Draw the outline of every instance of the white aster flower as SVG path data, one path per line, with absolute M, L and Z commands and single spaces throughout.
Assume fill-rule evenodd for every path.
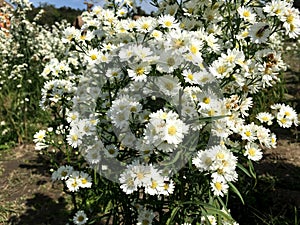
M 214 195 L 217 196 L 221 196 L 221 197 L 228 192 L 228 189 L 229 187 L 227 183 L 224 178 L 219 177 L 217 178 L 213 178 L 213 179 L 210 184 L 211 188 L 211 191 L 212 189 Z
M 266 123 L 268 125 L 272 125 L 273 122 L 271 121 L 275 118 L 274 117 L 271 113 L 265 112 L 261 112 L 257 114 L 256 118 L 262 123 Z
M 77 211 L 73 218 L 73 223 L 77 225 L 81 225 L 86 224 L 88 220 L 87 216 L 83 210 L 78 210 L 80 211 Z
M 262 157 L 263 154 L 262 151 L 257 144 L 250 142 L 249 141 L 245 147 L 245 151 L 244 156 L 245 156 L 249 157 L 247 158 L 254 161 L 259 161 Z

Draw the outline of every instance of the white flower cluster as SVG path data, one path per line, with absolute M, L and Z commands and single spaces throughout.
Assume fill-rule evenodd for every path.
M 297 126 L 299 122 L 298 120 L 298 116 L 294 109 L 291 107 L 287 105 L 283 104 L 275 104 L 270 107 L 274 110 L 275 118 L 276 118 L 279 125 L 284 128 L 290 128 L 293 124 L 296 126 Z
M 157 17 L 140 17 L 135 20 L 122 17 L 127 13 L 124 8 L 115 11 L 97 6 L 82 15 L 85 24 L 80 31 L 71 26 L 64 30 L 63 43 L 73 44 L 78 52 L 65 61 L 51 60 L 41 75 L 48 79 L 52 75 L 54 79 L 46 82 L 43 91 L 42 105 L 46 106 L 58 103 L 62 99 L 69 103 L 65 118 L 69 125 L 67 129 L 67 143 L 72 147 L 80 150 L 91 167 L 104 174 L 108 171 L 117 173 L 121 190 L 132 197 L 135 193 L 144 197 L 174 194 L 175 184 L 173 168 L 166 172 L 163 166 L 168 164 L 176 167 L 179 160 L 190 162 L 189 166 L 195 165 L 198 170 L 193 170 L 209 181 L 212 195 L 223 196 L 238 178 L 237 171 L 238 156 L 248 160 L 259 161 L 263 156 L 262 148 L 276 147 L 276 135 L 263 125 L 271 125 L 274 117 L 281 127 L 287 128 L 298 124 L 297 114 L 291 107 L 281 104 L 272 105 L 273 113 L 259 112 L 254 120 L 250 115 L 255 104 L 253 100 L 255 95 L 279 82 L 279 74 L 286 66 L 277 50 L 276 39 L 284 33 L 291 37 L 297 37 L 299 33 L 299 12 L 288 3 L 277 0 L 269 1 L 264 5 L 247 4 L 243 1 L 194 1 L 180 3 L 160 2 Z M 153 212 L 147 209 L 139 213 L 138 224 L 151 223 L 155 216 Z M 58 79 L 65 74 L 72 74 L 72 69 L 77 69 L 82 75 L 72 79 Z M 70 189 L 80 174 L 68 175 Z M 215 137 L 212 144 L 205 148 L 210 135 Z M 43 140 L 44 132 L 35 135 L 35 140 Z M 216 223 L 214 216 L 209 214 L 208 219 L 212 225 Z M 129 7 L 126 1 L 118 1 L 118 5 Z M 124 167 L 116 167 L 116 162 Z M 80 64 L 85 71 L 80 71 Z M 234 23 L 228 21 L 239 21 Z
M 146 194 L 153 195 L 167 195 L 172 194 L 174 189 L 174 185 L 173 181 L 168 178 L 167 176 L 163 176 L 163 172 L 155 168 L 155 166 L 142 164 L 136 161 L 126 167 L 125 171 L 121 174 L 120 178 L 121 188 L 126 194 L 130 194 L 139 189 L 137 188 L 144 188 Z
M 87 173 L 81 171 L 77 171 L 71 166 L 65 165 L 67 166 L 62 166 L 52 173 L 52 179 L 53 181 L 60 180 L 64 180 L 67 187 L 70 192 L 76 192 L 81 188 L 91 188 L 92 183 L 91 178 Z
M 64 99 L 64 100 L 69 101 L 71 100 L 72 94 L 74 94 L 76 90 L 75 84 L 67 80 L 64 80 L 56 79 L 54 80 L 46 81 L 42 90 L 42 98 L 40 102 L 40 104 L 41 108 L 45 110 L 46 109 L 54 106 L 60 101 Z
M 222 196 L 227 193 L 229 187 L 227 183 L 232 181 L 236 181 L 238 176 L 235 170 L 236 169 L 237 159 L 230 150 L 229 150 L 224 146 L 214 146 L 209 149 L 203 151 L 199 151 L 192 161 L 195 166 L 201 171 L 210 171 L 212 179 L 210 185 L 214 195 L 218 196 Z

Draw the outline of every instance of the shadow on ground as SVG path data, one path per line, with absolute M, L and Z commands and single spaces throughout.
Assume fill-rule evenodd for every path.
M 46 225 L 61 224 L 65 225 L 69 216 L 67 209 L 68 204 L 63 193 L 61 184 L 53 184 L 51 180 L 50 164 L 47 158 L 35 151 L 33 146 L 27 145 L 29 146 L 20 146 L 12 150 L 5 152 L 4 151 L 0 152 L 0 220 L 0 224 L 10 225 Z
M 66 210 L 66 206 L 67 204 L 63 198 L 59 198 L 59 203 L 55 202 L 52 198 L 44 194 L 40 193 L 36 193 L 34 197 L 26 199 L 26 204 L 25 202 L 26 210 L 24 213 L 19 216 L 12 216 L 7 223 L 15 225 L 28 225 L 32 224 L 39 225 L 64 225 L 67 223 L 68 213 Z

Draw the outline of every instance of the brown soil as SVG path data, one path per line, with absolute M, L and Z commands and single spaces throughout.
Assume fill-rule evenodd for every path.
M 33 224 L 38 225 L 55 224 L 59 225 L 66 224 L 68 216 L 67 209 L 67 201 L 62 191 L 62 187 L 51 182 L 51 174 L 47 165 L 42 156 L 36 151 L 32 145 L 27 145 L 25 146 L 20 146 L 12 150 L 0 151 L 0 224 L 7 225 L 28 225 Z

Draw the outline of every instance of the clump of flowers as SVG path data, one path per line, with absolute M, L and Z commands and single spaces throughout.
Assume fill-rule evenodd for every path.
M 39 75 L 45 66 L 51 58 L 59 57 L 63 55 L 67 48 L 61 41 L 62 34 L 61 29 L 65 29 L 67 25 L 65 22 L 57 23 L 50 28 L 47 28 L 36 24 L 42 12 L 36 15 L 32 23 L 27 18 L 27 13 L 32 9 L 32 5 L 29 1 L 23 0 L 13 0 L 9 2 L 13 5 L 5 4 L 0 7 L 0 59 L 1 63 L 0 80 L 0 103 L 1 107 L 0 116 L 0 120 L 5 122 L 5 126 L 0 127 L 0 143 L 4 145 L 7 141 L 20 142 L 25 142 L 32 138 L 33 130 L 33 124 L 39 123 L 47 118 L 46 114 L 40 110 L 38 100 L 41 96 L 41 89 L 45 80 Z
M 276 147 L 276 135 L 267 126 L 273 125 L 275 117 L 278 125 L 285 128 L 298 125 L 297 113 L 289 106 L 282 104 L 269 105 L 270 112 L 262 112 L 252 115 L 255 107 L 254 97 L 280 82 L 279 73 L 287 68 L 276 45 L 274 36 L 296 38 L 299 34 L 299 11 L 293 8 L 292 2 L 278 1 L 261 2 L 255 1 L 221 1 L 190 1 L 180 4 L 175 1 L 163 1 L 156 4 L 158 10 L 150 17 L 141 17 L 135 20 L 130 18 L 130 13 L 135 7 L 132 1 L 114 1 L 106 7 L 95 6 L 91 11 L 81 14 L 85 23 L 80 31 L 72 27 L 65 29 L 62 41 L 73 46 L 74 51 L 66 61 L 73 65 L 56 73 L 56 63 L 50 62 L 41 75 L 49 78 L 42 91 L 41 106 L 46 110 L 50 110 L 60 123 L 49 131 L 39 131 L 35 136 L 38 150 L 50 146 L 58 148 L 65 156 L 65 163 L 85 172 L 72 172 L 68 166 L 63 166 L 53 173 L 54 179 L 64 179 L 68 190 L 74 197 L 74 218 L 78 218 L 78 204 L 85 213 L 80 219 L 88 217 L 90 221 L 112 221 L 117 224 L 236 224 L 222 198 L 235 193 L 244 201 L 235 184 L 244 173 L 253 174 L 253 161 L 259 161 L 263 156 L 263 149 Z M 80 180 L 85 178 L 88 188 L 84 189 Z M 73 223 L 77 224 L 78 220 L 74 219 Z

